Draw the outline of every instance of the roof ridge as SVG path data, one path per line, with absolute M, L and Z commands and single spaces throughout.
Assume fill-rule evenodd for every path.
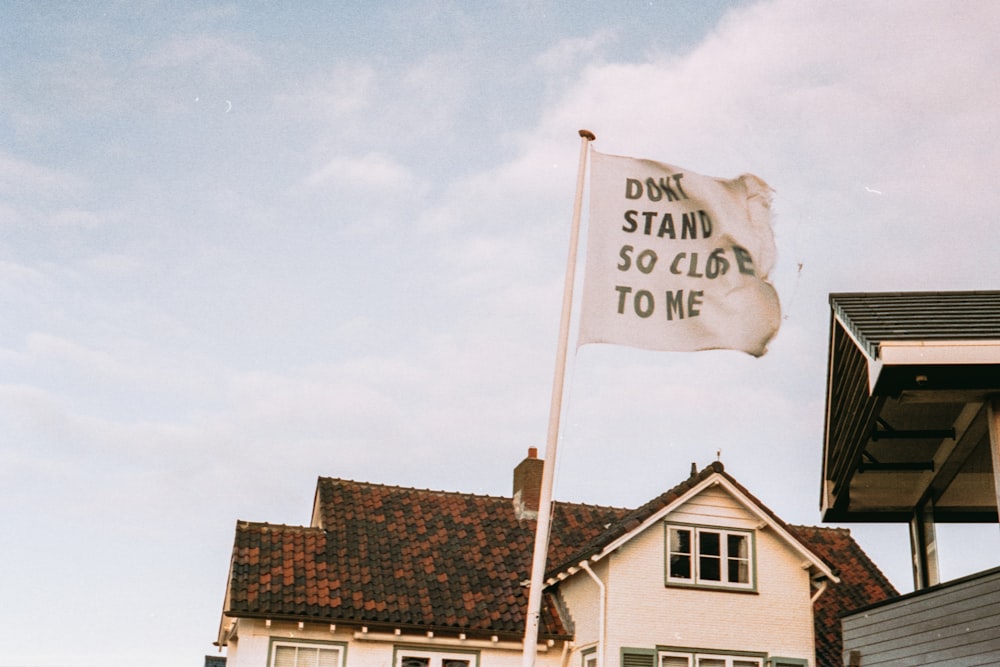
M 451 496 L 457 496 L 481 498 L 508 501 L 513 499 L 511 495 L 497 495 L 485 493 L 445 490 L 385 483 L 369 482 L 325 476 L 320 476 L 319 481 L 325 481 L 334 483 L 343 482 L 361 487 L 376 488 L 391 490 L 439 494 Z M 553 504 L 558 505 L 621 511 L 630 511 L 634 508 L 620 506 L 596 504 L 554 499 Z
M 690 476 L 667 490 L 639 506 L 631 509 L 625 508 L 625 514 L 607 525 L 604 530 L 581 546 L 571 557 L 551 568 L 547 568 L 547 572 L 559 572 L 571 563 L 592 555 L 618 538 L 636 528 L 658 511 L 676 500 L 714 474 L 719 474 L 731 479 L 725 472 L 721 461 L 714 461 L 700 471 L 693 472 Z
M 324 476 L 320 476 L 319 481 L 334 482 L 332 483 L 342 482 L 359 486 L 373 488 L 380 488 L 390 490 L 408 491 L 439 494 L 456 496 L 472 496 L 481 498 L 504 499 L 510 499 L 510 496 L 500 496 L 489 494 L 458 491 L 409 486 L 405 486 L 398 484 L 371 482 Z
M 275 523 L 255 521 L 237 520 L 237 527 L 244 529 L 256 528 L 277 529 L 304 530 L 311 530 L 323 532 L 323 529 L 313 526 L 309 526 L 298 524 L 293 524 Z
M 791 527 L 797 529 L 802 529 L 843 532 L 847 534 L 851 534 L 851 529 L 849 528 L 838 526 L 829 526 L 809 524 L 787 524 Z

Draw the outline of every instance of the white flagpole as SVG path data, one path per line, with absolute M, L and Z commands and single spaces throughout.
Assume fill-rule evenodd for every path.
M 565 277 L 559 336 L 545 454 L 543 460 L 543 468 L 536 530 L 528 595 L 522 666 L 533 667 L 537 650 L 541 602 L 551 519 L 552 495 L 568 344 L 572 301 L 576 269 L 577 251 L 589 141 L 595 141 L 595 135 L 587 130 L 580 130 L 581 144 L 568 259 Z

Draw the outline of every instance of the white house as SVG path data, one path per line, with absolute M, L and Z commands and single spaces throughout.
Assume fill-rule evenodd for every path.
M 514 471 L 514 494 L 507 498 L 396 487 L 326 478 L 318 481 L 311 527 L 238 522 L 217 644 L 227 649 L 229 667 L 516 667 L 521 664 L 526 598 L 542 464 L 533 449 Z M 633 510 L 555 502 L 536 663 L 540 667 L 832 667 L 841 663 L 839 613 L 896 595 L 895 590 L 844 529 L 788 526 L 736 481 L 717 461 L 639 508 Z

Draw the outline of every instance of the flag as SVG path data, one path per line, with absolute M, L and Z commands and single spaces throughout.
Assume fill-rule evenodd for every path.
M 656 161 L 601 154 L 591 149 L 590 210 L 578 344 L 609 343 L 655 350 L 692 351 L 715 349 L 740 350 L 759 357 L 780 326 L 780 306 L 776 291 L 768 280 L 776 255 L 770 219 L 771 187 L 750 173 L 731 180 L 712 178 Z

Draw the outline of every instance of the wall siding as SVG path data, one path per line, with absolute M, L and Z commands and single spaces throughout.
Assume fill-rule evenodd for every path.
M 584 648 L 595 643 L 599 640 L 599 587 L 586 573 L 582 571 L 560 583 L 559 591 L 571 617 L 574 635 L 574 645 L 579 648 Z M 603 581 L 607 582 L 607 562 L 594 563 L 592 568 L 597 576 Z
M 288 641 L 305 640 L 346 643 L 346 667 L 393 667 L 394 651 L 395 646 L 411 646 L 423 651 L 453 652 L 470 649 L 453 638 L 440 638 L 438 645 L 416 645 L 423 637 L 411 638 L 408 643 L 406 635 L 401 635 L 397 641 L 361 641 L 353 639 L 356 628 L 346 628 L 338 626 L 335 633 L 329 632 L 329 626 L 308 624 L 300 631 L 296 623 L 272 622 L 271 627 L 266 627 L 263 621 L 251 619 L 241 619 L 238 640 L 227 648 L 227 667 L 266 667 L 271 637 Z M 479 667 L 519 667 L 522 663 L 522 654 L 520 650 L 487 649 L 479 649 Z M 558 642 L 554 647 L 538 653 L 535 663 L 537 667 L 561 667 L 562 645 Z
M 844 652 L 860 651 L 862 667 L 889 665 L 901 667 L 934 666 L 963 667 L 1000 664 L 1000 568 L 938 587 L 844 617 L 843 622 Z
M 803 557 L 767 529 L 756 532 L 757 592 L 751 593 L 665 586 L 665 535 L 663 523 L 658 523 L 633 539 L 612 555 L 606 579 L 609 593 L 607 667 L 617 667 L 621 647 L 652 648 L 658 645 L 736 651 L 754 651 L 803 659 L 814 665 L 814 640 L 808 571 L 802 568 Z M 720 487 L 707 490 L 666 517 L 665 521 L 754 530 L 760 521 Z

